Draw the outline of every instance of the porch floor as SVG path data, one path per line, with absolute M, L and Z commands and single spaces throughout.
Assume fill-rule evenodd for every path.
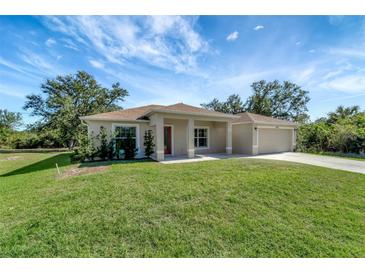
M 224 159 L 235 158 L 247 157 L 249 155 L 237 154 L 216 153 L 214 154 L 196 154 L 194 158 L 188 158 L 187 155 L 177 156 L 165 156 L 165 158 L 162 162 L 161 160 L 160 163 L 165 164 L 187 163 L 203 161 L 216 160 Z

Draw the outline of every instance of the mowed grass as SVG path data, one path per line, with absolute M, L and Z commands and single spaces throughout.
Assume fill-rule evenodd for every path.
M 63 172 L 72 167 L 68 154 L 0 154 L 0 228 L 0 257 L 365 257 L 365 175 L 281 161 L 272 161 L 252 159 L 233 159 L 184 164 L 165 165 L 154 162 L 113 162 L 110 169 L 97 174 L 82 175 L 63 179 L 56 179 L 55 162 Z M 3 160 L 13 156 L 22 156 L 15 160 Z

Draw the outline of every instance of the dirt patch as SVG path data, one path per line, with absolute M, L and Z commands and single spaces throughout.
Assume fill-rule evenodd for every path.
M 58 176 L 61 179 L 76 176 L 88 174 L 91 174 L 101 172 L 110 169 L 110 166 L 98 166 L 96 167 L 92 167 L 74 168 L 70 169 L 63 172 L 62 173 L 62 174 Z
M 12 157 L 8 157 L 1 159 L 0 160 L 1 161 L 14 161 L 19 160 L 25 158 L 21 156 L 10 156 Z

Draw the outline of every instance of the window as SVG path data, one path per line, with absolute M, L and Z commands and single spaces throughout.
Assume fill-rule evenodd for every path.
M 135 148 L 137 148 L 137 131 L 135 126 L 115 126 L 115 134 L 116 146 L 122 149 L 124 141 L 127 139 L 128 135 L 129 136 L 131 137 L 134 143 Z
M 195 128 L 194 131 L 194 144 L 195 148 L 208 148 L 208 128 Z

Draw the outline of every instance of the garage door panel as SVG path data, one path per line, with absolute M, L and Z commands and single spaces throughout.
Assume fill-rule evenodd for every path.
M 291 149 L 291 136 L 292 130 L 288 129 L 259 129 L 258 147 L 259 153 L 259 154 L 272 153 L 283 152 L 292 150 Z

